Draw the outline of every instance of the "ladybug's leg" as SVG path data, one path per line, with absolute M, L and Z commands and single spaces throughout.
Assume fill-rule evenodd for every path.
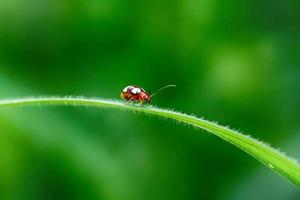
M 132 97 L 127 101 L 131 104 L 134 104 L 135 102 L 135 101 L 134 97 Z
M 143 101 L 144 105 L 143 103 L 143 106 L 147 106 L 152 105 L 147 101 Z
M 133 99 L 133 97 L 126 97 L 125 100 L 126 100 L 125 103 L 127 104 L 131 104 Z
M 139 100 L 141 106 L 144 107 L 145 103 L 144 105 L 145 102 L 144 99 L 140 97 Z

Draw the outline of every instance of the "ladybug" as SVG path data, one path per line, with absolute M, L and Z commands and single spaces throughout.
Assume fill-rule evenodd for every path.
M 125 87 L 121 93 L 121 98 L 126 100 L 129 101 L 137 101 L 143 103 L 145 102 L 149 104 L 151 103 L 152 97 L 161 91 L 167 88 L 171 87 L 175 87 L 175 85 L 168 85 L 161 88 L 151 95 L 142 88 L 138 86 L 129 86 Z

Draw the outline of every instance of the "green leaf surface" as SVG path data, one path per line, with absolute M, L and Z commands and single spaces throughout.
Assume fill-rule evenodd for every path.
M 78 97 L 42 97 L 40 98 L 29 98 L 5 100 L 0 100 L 0 107 L 23 106 L 46 105 L 60 105 L 83 106 L 99 108 L 113 108 L 119 110 L 124 110 L 138 112 L 170 119 L 172 119 L 181 123 L 190 125 L 207 131 L 219 137 L 236 146 L 258 160 L 266 166 L 291 182 L 300 188 L 300 165 L 294 160 L 290 158 L 283 153 L 256 139 L 255 139 L 231 129 L 192 115 L 185 114 L 168 109 L 163 109 L 150 105 L 133 104 L 131 103 L 120 101 Z

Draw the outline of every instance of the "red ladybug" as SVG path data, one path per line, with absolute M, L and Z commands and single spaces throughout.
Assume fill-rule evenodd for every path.
M 159 92 L 167 88 L 171 87 L 175 87 L 175 85 L 168 85 L 161 88 L 151 95 L 148 93 L 142 88 L 138 86 L 128 86 L 124 88 L 121 94 L 121 98 L 126 100 L 129 101 L 138 101 L 142 103 L 144 103 L 145 102 L 150 104 L 151 102 L 152 97 L 158 93 Z

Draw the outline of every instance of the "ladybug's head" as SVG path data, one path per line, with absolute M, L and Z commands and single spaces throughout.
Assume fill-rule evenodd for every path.
M 149 93 L 147 93 L 143 88 L 140 94 L 139 92 L 139 100 L 143 102 L 145 102 L 149 104 L 151 103 L 151 100 L 152 98 Z
M 152 99 L 150 95 L 148 95 L 144 98 L 145 102 L 148 102 L 146 103 L 151 104 L 151 101 Z

